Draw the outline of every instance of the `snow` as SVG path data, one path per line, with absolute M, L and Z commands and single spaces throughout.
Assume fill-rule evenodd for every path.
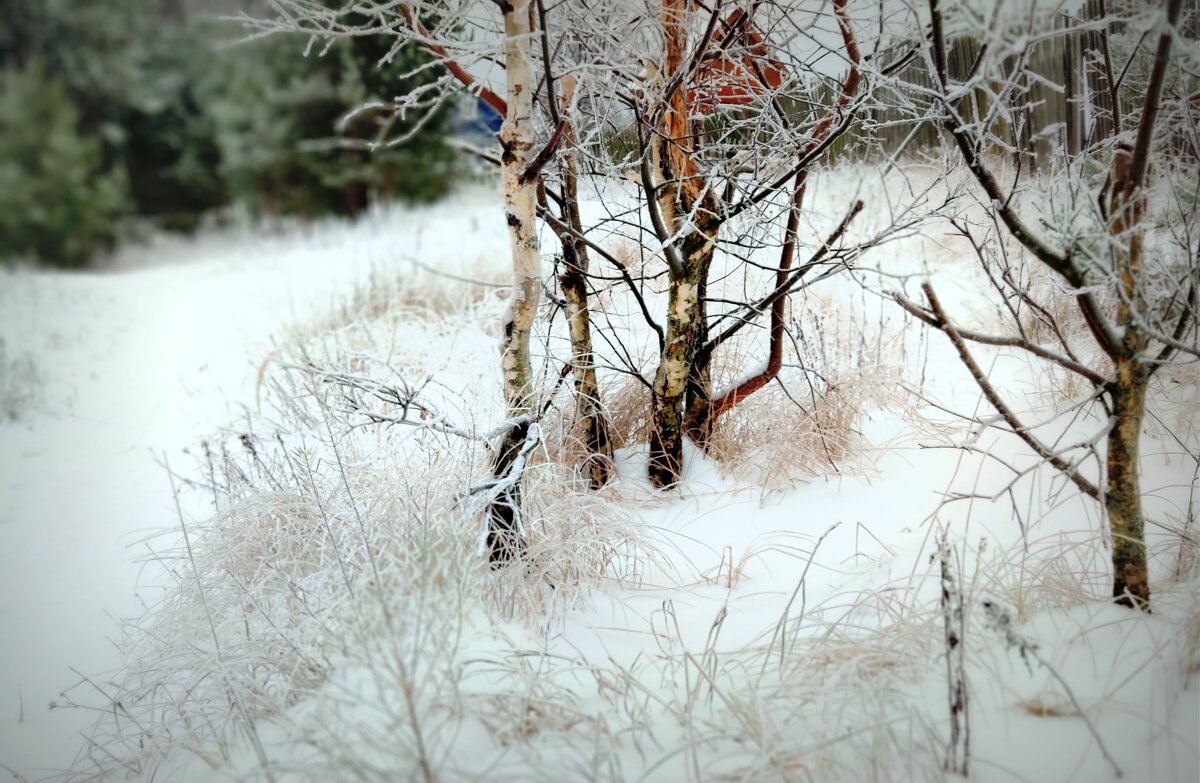
M 13 270 L 0 279 L 0 331 L 8 356 L 33 356 L 40 393 L 0 435 L 0 762 L 29 781 L 72 765 L 96 716 L 84 709 L 45 709 L 82 675 L 105 690 L 121 683 L 116 617 L 137 617 L 149 605 L 188 619 L 189 605 L 155 603 L 174 582 L 161 562 L 133 563 L 179 524 L 164 461 L 181 477 L 196 477 L 200 440 L 221 443 L 221 427 L 291 428 L 281 444 L 322 466 L 316 479 L 225 506 L 219 523 L 202 491 L 181 493 L 194 544 L 232 572 L 265 558 L 228 559 L 236 548 L 262 541 L 301 549 L 272 559 L 339 633 L 301 617 L 287 638 L 303 656 L 329 662 L 322 682 L 287 685 L 299 701 L 251 691 L 254 733 L 234 719 L 209 746 L 170 746 L 133 777 L 199 781 L 263 777 L 263 757 L 277 780 L 331 780 L 351 769 L 369 779 L 408 779 L 420 739 L 442 778 L 600 779 L 939 779 L 947 714 L 934 543 L 942 529 L 959 555 L 966 604 L 973 780 L 1112 780 L 1091 728 L 1130 780 L 1191 781 L 1200 773 L 1196 581 L 1170 582 L 1179 537 L 1153 528 L 1157 614 L 1146 617 L 1108 604 L 1098 511 L 1048 470 L 1035 470 L 1010 494 L 999 494 L 1013 476 L 999 461 L 949 446 L 967 441 L 1024 469 L 1034 461 L 1015 439 L 963 423 L 905 393 L 902 382 L 940 403 L 986 419 L 991 413 L 942 334 L 923 335 L 890 304 L 842 276 L 795 297 L 792 310 L 823 324 L 805 345 L 815 368 L 840 385 L 823 402 L 800 395 L 829 433 L 787 419 L 792 409 L 762 391 L 739 424 L 778 455 L 727 438 L 724 461 L 686 444 L 683 488 L 666 494 L 647 485 L 644 442 L 617 450 L 619 482 L 597 494 L 576 490 L 554 456 L 556 419 L 547 417 L 526 493 L 540 513 L 530 521 L 586 575 L 597 552 L 625 551 L 574 591 L 560 580 L 553 591 L 517 575 L 479 573 L 474 537 L 455 534 L 481 463 L 479 442 L 411 428 L 366 427 L 330 440 L 337 418 L 306 429 L 279 412 L 298 354 L 327 369 L 420 386 L 439 423 L 484 436 L 502 421 L 496 351 L 503 290 L 439 278 L 407 259 L 469 279 L 503 280 L 508 237 L 494 194 L 481 187 L 424 210 L 380 209 L 355 225 L 331 222 L 259 235 L 239 230 L 125 250 L 106 273 L 77 276 Z M 967 322 L 989 318 L 981 279 L 949 242 L 912 236 L 886 245 L 866 260 L 889 280 L 931 273 L 946 309 Z M 1195 466 L 1164 431 L 1150 428 L 1143 445 L 1148 515 L 1167 522 L 1186 518 Z M 356 575 L 354 600 L 320 582 L 333 569 L 324 534 L 269 526 L 273 510 L 319 500 L 340 566 L 384 563 L 383 584 Z M 1039 422 L 1058 383 L 1012 352 L 980 350 L 981 364 Z M 862 184 L 844 170 L 811 181 L 810 202 L 830 206 L 801 230 L 819 238 Z M 632 302 L 615 290 L 603 295 L 604 315 L 652 360 L 654 341 Z M 985 596 L 1012 615 L 1015 630 L 1050 668 L 1020 655 L 978 610 Z M 206 624 L 197 624 L 190 666 L 162 674 L 164 690 L 210 663 Z M 209 621 L 225 632 L 220 569 L 194 566 L 212 589 Z M 758 360 L 762 336 L 745 329 L 740 366 L 717 368 L 730 383 Z M 243 640 L 230 637 L 222 667 L 254 655 L 248 618 Z M 889 219 L 869 206 L 855 230 L 866 235 Z M 838 432 L 833 465 L 818 453 L 819 437 Z M 1095 420 L 1058 425 L 1057 435 L 1091 434 Z M 621 377 L 603 372 L 606 400 L 619 397 Z M 76 701 L 106 705 L 87 685 L 69 693 Z M 646 289 L 652 313 L 666 311 L 666 295 Z M 560 318 L 545 345 L 565 351 Z M 598 339 L 601 366 L 618 358 Z M 562 357 L 545 361 L 550 386 Z
M 152 531 L 171 526 L 175 513 L 164 458 L 179 472 L 190 472 L 198 442 L 256 402 L 256 377 L 274 342 L 330 310 L 373 272 L 418 277 L 406 254 L 421 255 L 422 242 L 453 230 L 457 269 L 505 249 L 480 227 L 492 218 L 488 192 L 463 193 L 456 209 L 375 212 L 353 227 L 332 222 L 266 236 L 236 232 L 194 242 L 165 238 L 150 246 L 129 248 L 112 260 L 112 272 L 67 275 L 23 270 L 0 271 L 0 336 L 10 356 L 32 356 L 45 402 L 13 421 L 0 418 L 0 763 L 32 779 L 70 764 L 93 717 L 80 710 L 48 709 L 77 678 L 71 668 L 91 676 L 117 668 L 122 658 L 108 640 L 118 632 L 113 618 L 135 615 L 140 606 L 133 589 L 142 567 L 133 560 L 147 552 L 140 541 Z

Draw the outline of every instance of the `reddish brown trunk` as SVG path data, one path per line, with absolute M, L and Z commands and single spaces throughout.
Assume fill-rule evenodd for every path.
M 653 385 L 648 474 L 651 483 L 660 488 L 675 485 L 680 477 L 688 387 L 704 383 L 705 376 L 693 373 L 697 331 L 702 326 L 703 302 L 701 296 L 712 255 L 717 223 L 715 201 L 710 193 L 699 206 L 693 219 L 696 225 L 679 240 L 682 269 L 672 269 L 669 275 L 668 312 L 665 342 Z M 678 233 L 681 219 L 691 213 L 702 197 L 703 189 L 690 148 L 687 96 L 689 86 L 680 82 L 669 96 L 655 144 L 659 207 L 669 234 Z M 663 0 L 661 21 L 665 51 L 664 66 L 661 73 L 668 84 L 685 65 L 687 3 L 683 0 Z M 711 234 L 700 226 L 712 224 Z
M 748 379 L 720 397 L 712 406 L 708 428 L 714 426 L 718 417 L 775 379 L 782 367 L 783 345 L 785 334 L 787 296 L 780 296 L 771 305 L 769 356 L 767 364 L 763 371 Z M 798 218 L 805 192 L 806 172 L 801 172 L 797 177 L 794 187 L 791 206 L 786 225 L 780 261 L 775 280 L 775 290 L 782 288 L 787 284 L 795 253 Z

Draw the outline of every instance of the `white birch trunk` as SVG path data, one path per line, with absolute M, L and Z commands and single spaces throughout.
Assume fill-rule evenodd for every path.
M 527 0 L 504 7 L 506 83 L 508 113 L 499 133 L 503 149 L 501 170 L 513 268 L 513 292 L 506 318 L 502 348 L 502 367 L 505 397 L 510 417 L 514 418 L 531 413 L 531 388 L 530 335 L 537 309 L 541 280 L 539 253 L 535 220 L 537 184 L 535 177 L 522 183 L 521 176 L 531 161 L 534 142 L 533 107 L 534 85 L 531 72 L 532 42 Z
M 528 0 L 501 4 L 505 31 L 504 46 L 507 114 L 499 134 L 502 146 L 501 169 L 506 220 L 509 234 L 513 274 L 513 288 L 503 327 L 501 350 L 501 367 L 507 415 L 514 425 L 510 427 L 496 456 L 494 471 L 497 477 L 503 477 L 515 468 L 516 458 L 525 441 L 535 412 L 532 396 L 532 369 L 530 353 L 530 338 L 540 295 L 541 275 L 536 223 L 537 177 L 522 181 L 522 176 L 532 159 L 535 136 L 533 117 L 532 38 Z M 523 547 L 519 519 L 519 477 L 496 498 L 491 510 L 488 536 L 489 556 L 493 564 L 504 563 L 518 556 Z

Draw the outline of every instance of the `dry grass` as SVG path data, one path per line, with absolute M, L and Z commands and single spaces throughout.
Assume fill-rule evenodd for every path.
M 791 331 L 795 339 L 785 343 L 784 366 L 776 380 L 722 415 L 715 427 L 708 451 L 729 475 L 772 489 L 785 489 L 816 475 L 863 467 L 859 428 L 864 418 L 875 410 L 905 410 L 910 402 L 902 386 L 904 375 L 894 361 L 904 350 L 904 339 L 897 326 L 849 297 L 829 294 L 805 296 L 792 303 Z M 765 335 L 755 334 L 736 341 L 719 355 L 713 381 L 718 388 L 728 388 L 739 381 L 746 369 L 766 355 Z
M 881 372 L 855 372 L 827 385 L 822 394 L 809 406 L 801 406 L 792 400 L 777 386 L 767 386 L 718 420 L 708 450 L 728 474 L 773 489 L 787 488 L 814 476 L 853 467 L 861 441 L 858 425 L 872 409 L 884 407 L 898 400 L 892 384 L 880 381 Z
M 623 375 L 622 378 L 605 389 L 602 395 L 610 420 L 614 447 L 619 448 L 648 441 L 650 428 L 652 424 L 651 409 L 651 391 L 643 383 Z
M 45 404 L 45 382 L 34 356 L 27 353 L 10 356 L 7 352 L 6 342 L 0 338 L 0 419 L 16 421 L 30 415 L 39 407 Z
M 453 269 L 442 270 L 421 266 L 414 261 L 412 267 L 399 274 L 373 270 L 365 283 L 360 285 L 336 307 L 332 317 L 343 323 L 398 317 L 405 314 L 425 319 L 449 318 L 462 315 L 487 299 L 499 299 L 507 296 L 508 287 L 501 270 L 480 263 L 462 264 Z M 325 330 L 331 325 L 317 322 L 317 330 Z
M 520 565 L 490 573 L 480 549 L 486 494 L 473 491 L 472 484 L 488 472 L 489 459 L 481 441 L 440 436 L 416 448 L 396 448 L 373 427 L 356 427 L 355 414 L 328 406 L 319 380 L 301 370 L 283 370 L 272 389 L 291 389 L 281 415 L 293 415 L 297 399 L 309 408 L 300 430 L 275 437 L 233 434 L 191 485 L 199 495 L 210 494 L 219 510 L 159 536 L 148 560 L 162 571 L 168 587 L 165 599 L 123 630 L 129 665 L 97 694 L 74 691 L 71 703 L 101 709 L 103 716 L 89 736 L 91 744 L 67 778 L 76 781 L 109 774 L 119 767 L 148 775 L 183 746 L 216 766 L 236 762 L 236 738 L 264 719 L 321 734 L 322 768 L 331 770 L 384 751 L 392 769 L 415 769 L 452 738 L 422 723 L 458 700 L 457 648 L 464 636 L 497 623 L 537 624 L 561 616 L 603 583 L 636 585 L 652 561 L 663 559 L 627 512 L 573 484 L 562 465 L 546 462 L 531 467 L 523 486 L 528 550 Z M 365 705 L 388 711 L 394 746 L 387 748 L 378 721 L 361 726 L 353 714 Z M 315 729 L 290 708 L 314 699 L 330 709 Z M 330 676 L 356 670 L 368 681 L 349 687 Z M 422 712 L 420 727 L 408 720 L 413 709 Z M 377 693 L 396 695 L 378 704 Z M 390 458 L 374 459 L 382 447 Z
M 314 545 L 312 533 L 320 529 L 322 522 L 320 511 L 311 498 L 293 492 L 273 491 L 249 496 L 220 511 L 212 521 L 213 548 L 221 553 L 224 559 L 220 566 L 234 578 L 248 584 L 261 579 L 264 569 L 278 569 L 280 578 L 298 582 L 323 568 L 322 547 Z

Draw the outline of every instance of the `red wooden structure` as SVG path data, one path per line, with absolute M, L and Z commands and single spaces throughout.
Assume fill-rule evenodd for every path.
M 758 96 L 780 85 L 784 74 L 784 65 L 771 57 L 768 47 L 744 10 L 738 9 L 730 14 L 713 33 L 713 39 L 688 93 L 689 104 L 694 111 L 704 114 L 712 113 L 725 107 L 749 104 Z

